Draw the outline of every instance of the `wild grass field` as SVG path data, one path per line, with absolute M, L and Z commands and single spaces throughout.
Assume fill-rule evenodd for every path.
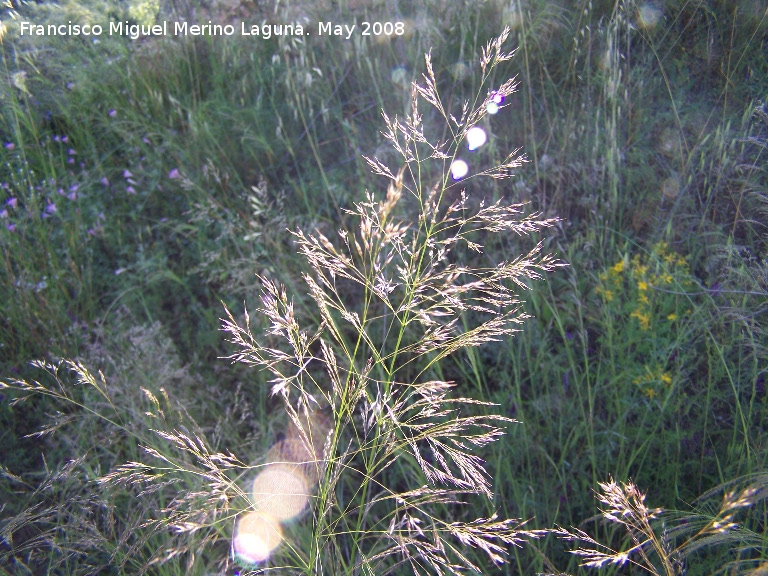
M 0 21 L 0 574 L 347 574 L 558 574 L 768 574 L 768 3 L 764 0 L 338 0 L 256 2 L 247 0 L 62 0 L 58 3 L 8 0 Z M 151 26 L 165 21 L 235 26 L 233 36 L 21 35 L 22 23 Z M 241 22 L 256 26 L 299 24 L 309 35 L 240 36 Z M 318 35 L 318 21 L 358 26 L 351 37 Z

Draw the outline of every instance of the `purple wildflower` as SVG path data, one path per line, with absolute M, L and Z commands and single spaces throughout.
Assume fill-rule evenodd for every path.
M 4 219 L 9 217 L 9 214 L 7 210 L 6 209 L 2 209 L 4 210 L 0 211 L 0 218 L 2 218 Z
M 100 183 L 104 186 L 109 186 L 109 181 L 106 177 L 102 177 L 100 181 Z
M 126 189 L 126 191 L 130 194 L 136 194 L 136 190 L 131 186 L 128 186 Z
M 58 211 L 57 210 L 55 203 L 51 202 L 46 206 L 45 210 L 47 214 L 52 214 Z
M 177 168 L 173 168 L 168 174 L 168 178 L 171 179 L 177 179 L 181 177 L 179 170 Z
M 68 155 L 72 156 L 77 154 L 75 150 L 71 148 L 69 148 L 68 151 Z
M 63 196 L 65 193 L 63 189 L 64 188 L 58 188 L 57 191 L 58 194 Z
M 61 137 L 58 135 L 54 135 L 53 139 L 55 142 L 59 142 L 61 141 Z
M 115 109 L 110 109 L 108 113 L 109 117 L 113 118 L 117 117 L 117 113 Z
M 68 164 L 74 164 L 75 162 L 74 158 L 70 157 L 69 157 L 67 161 Z
M 18 201 L 16 197 L 12 197 L 8 199 L 7 199 L 5 203 L 9 206 L 14 208 L 18 206 Z
M 4 144 L 4 148 L 8 150 L 12 150 L 15 148 L 15 144 L 12 142 L 7 142 Z
M 61 142 L 66 143 L 68 142 L 68 137 L 66 135 L 61 137 Z
M 16 225 L 13 223 L 9 223 L 6 227 L 8 231 L 14 232 L 16 229 Z
M 123 177 L 127 179 L 127 178 L 131 178 L 133 175 L 130 171 L 126 169 L 123 173 Z
M 72 191 L 74 192 L 70 192 L 67 196 L 68 199 L 73 201 L 76 200 L 77 196 L 76 192 Z

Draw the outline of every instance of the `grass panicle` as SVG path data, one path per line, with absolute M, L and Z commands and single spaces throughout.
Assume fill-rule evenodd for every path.
M 657 508 L 651 509 L 645 504 L 646 496 L 632 482 L 618 483 L 612 479 L 601 484 L 596 496 L 602 506 L 601 515 L 606 523 L 620 526 L 631 547 L 615 551 L 579 529 L 556 529 L 555 533 L 561 539 L 587 544 L 572 551 L 581 561 L 582 566 L 598 568 L 631 564 L 654 576 L 673 576 L 685 574 L 689 566 L 695 568 L 702 559 L 701 553 L 710 554 L 716 549 L 724 553 L 717 574 L 735 573 L 756 574 L 765 568 L 765 561 L 752 551 L 761 547 L 762 538 L 754 530 L 759 530 L 761 510 L 765 507 L 766 491 L 766 478 L 763 473 L 755 476 L 736 479 L 718 487 L 700 497 L 690 513 L 672 512 Z
M 459 121 L 443 105 L 429 54 L 423 85 L 414 85 L 409 115 L 402 121 L 384 114 L 385 135 L 402 158 L 403 166 L 395 171 L 373 157 L 368 163 L 389 181 L 386 197 L 378 202 L 373 194 L 346 213 L 358 226 L 339 231 L 337 244 L 319 232 L 295 231 L 294 238 L 309 268 L 303 275 L 317 314 L 314 326 L 301 327 L 285 288 L 263 277 L 260 313 L 269 321 L 266 341 L 252 333 L 248 311 L 241 325 L 228 310 L 223 327 L 238 350 L 229 358 L 268 370 L 273 394 L 282 398 L 292 421 L 298 425 L 313 411 L 327 411 L 332 422 L 323 449 L 323 467 L 314 507 L 312 549 L 302 555 L 303 571 L 312 572 L 322 566 L 343 566 L 343 574 L 360 570 L 385 573 L 389 564 L 407 561 L 415 571 L 479 569 L 456 543 L 483 550 L 493 562 L 502 563 L 507 546 L 539 534 L 525 529 L 518 520 L 500 520 L 495 516 L 450 523 L 437 512 L 477 494 L 492 498 L 491 477 L 477 451 L 500 438 L 510 418 L 486 413 L 494 405 L 482 400 L 449 396 L 455 383 L 434 378 L 436 366 L 460 351 L 511 336 L 524 320 L 519 295 L 533 281 L 562 265 L 538 243 L 526 254 L 494 265 L 474 266 L 472 258 L 453 254 L 483 254 L 482 238 L 505 232 L 528 237 L 554 225 L 558 220 L 524 215 L 523 205 L 481 201 L 477 208 L 470 207 L 465 189 L 452 201 L 447 197 L 466 182 L 454 182 L 446 168 L 465 145 L 466 133 L 482 120 L 494 95 L 511 96 L 514 84 L 507 81 L 472 108 L 466 103 Z M 419 106 L 425 100 L 452 130 L 448 141 L 434 144 L 425 133 Z M 507 32 L 484 48 L 480 65 L 486 81 L 495 67 L 511 56 L 501 50 Z M 390 484 L 391 469 L 416 465 L 408 474 L 417 485 L 405 492 Z M 478 170 L 476 176 L 499 176 L 521 165 L 521 157 L 513 157 L 495 170 Z M 443 174 L 431 183 L 422 176 L 433 161 L 443 166 Z M 312 431 L 303 431 L 308 443 Z
M 242 551 L 259 571 L 347 573 L 447 572 L 469 566 L 505 574 L 593 572 L 546 528 L 569 525 L 607 572 L 759 573 L 766 565 L 765 503 L 758 485 L 768 462 L 766 379 L 766 142 L 766 1 L 541 0 L 240 2 L 63 0 L 57 3 L 8 2 L 0 8 L 0 404 L 0 570 L 16 574 L 214 574 L 230 572 Z M 259 37 L 20 36 L 19 23 L 183 22 L 301 23 L 310 35 Z M 630 526 L 594 516 L 593 490 L 608 480 L 634 514 Z M 320 22 L 379 23 L 347 40 L 313 33 Z M 220 302 L 255 313 L 227 315 L 221 335 Z M 570 265 L 550 275 L 554 250 Z M 643 493 L 662 513 L 633 501 Z

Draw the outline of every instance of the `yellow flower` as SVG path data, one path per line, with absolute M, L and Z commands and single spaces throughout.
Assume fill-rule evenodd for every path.
M 601 295 L 605 302 L 606 301 L 612 301 L 613 299 L 613 292 L 601 286 L 598 286 L 595 290 L 597 294 Z
M 641 328 L 645 331 L 650 327 L 650 317 L 646 314 L 644 314 L 638 310 L 633 311 L 630 316 L 631 317 L 637 318 L 640 324 Z
M 638 301 L 643 304 L 649 304 L 649 300 L 647 295 L 646 294 L 642 294 L 638 297 Z
M 672 313 L 667 316 L 667 319 L 671 321 L 675 321 L 677 319 L 677 315 L 674 313 Z
M 654 389 L 650 388 L 644 388 L 642 391 L 649 399 L 653 399 L 657 394 L 657 393 Z
M 625 263 L 624 265 L 624 260 L 621 260 L 614 265 L 611 270 L 615 273 L 617 274 L 621 273 L 624 269 Z
M 638 284 L 638 290 L 642 291 L 646 291 L 648 288 L 648 284 L 644 281 L 639 281 Z
M 660 375 L 660 379 L 663 383 L 667 385 L 671 385 L 672 381 L 672 378 L 670 374 L 666 372 L 665 372 Z
M 654 376 L 648 372 L 648 368 L 646 366 L 646 373 L 638 376 L 633 379 L 633 384 L 639 385 L 651 382 L 655 380 Z

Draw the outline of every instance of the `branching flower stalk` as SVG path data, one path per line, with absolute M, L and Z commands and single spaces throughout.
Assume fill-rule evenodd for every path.
M 563 540 L 580 543 L 571 553 L 579 557 L 583 566 L 599 568 L 629 564 L 653 576 L 677 576 L 686 573 L 686 563 L 695 564 L 697 552 L 705 551 L 711 554 L 718 548 L 732 551 L 733 559 L 722 567 L 722 573 L 756 573 L 761 569 L 751 570 L 761 563 L 759 556 L 741 555 L 740 550 L 761 548 L 763 543 L 760 535 L 752 531 L 749 516 L 750 509 L 762 504 L 768 496 L 768 474 L 759 474 L 737 479 L 719 486 L 698 498 L 694 511 L 676 514 L 659 508 L 649 508 L 645 503 L 646 495 L 631 481 L 619 483 L 612 479 L 599 484 L 600 489 L 595 496 L 602 506 L 601 515 L 606 522 L 621 527 L 631 545 L 617 551 L 598 541 L 582 530 L 555 527 L 551 532 Z M 712 500 L 720 495 L 720 503 L 711 510 Z M 761 515 L 759 507 L 755 515 Z M 762 526 L 759 519 L 755 525 Z
M 501 201 L 470 203 L 465 182 L 483 176 L 506 178 L 526 160 L 515 150 L 500 166 L 476 172 L 461 182 L 454 182 L 449 168 L 465 144 L 467 133 L 500 101 L 515 92 L 513 79 L 465 104 L 458 119 L 450 114 L 440 97 L 431 59 L 427 54 L 423 86 L 414 83 L 409 113 L 404 120 L 383 115 L 386 137 L 403 160 L 395 171 L 376 158 L 366 158 L 373 171 L 389 180 L 386 198 L 379 201 L 370 193 L 347 214 L 359 223 L 356 230 L 340 230 L 336 244 L 319 232 L 295 231 L 296 243 L 310 270 L 303 275 L 319 319 L 315 328 L 303 328 L 283 286 L 262 277 L 262 313 L 271 324 L 263 341 L 253 335 L 247 310 L 241 323 L 228 310 L 222 326 L 238 349 L 230 358 L 271 372 L 272 394 L 282 397 L 289 416 L 309 445 L 322 446 L 313 511 L 313 537 L 310 549 L 285 549 L 298 573 L 386 574 L 405 563 L 416 573 L 458 573 L 468 568 L 480 571 L 468 549 L 482 550 L 494 563 L 503 563 L 507 546 L 541 534 L 523 529 L 521 521 L 495 517 L 450 521 L 447 516 L 463 518 L 462 504 L 474 495 L 492 497 L 490 477 L 477 450 L 501 437 L 510 418 L 488 414 L 489 401 L 448 396 L 456 383 L 436 378 L 438 365 L 458 351 L 512 336 L 526 318 L 517 294 L 561 264 L 538 244 L 524 255 L 491 265 L 482 260 L 484 242 L 498 234 L 533 235 L 558 221 L 524 213 L 525 206 Z M 497 66 L 513 57 L 502 50 L 507 31 L 484 48 L 480 63 L 485 87 Z M 435 143 L 427 137 L 419 106 L 423 99 L 449 128 L 450 139 Z M 331 423 L 322 439 L 308 423 L 315 412 L 326 412 Z M 435 163 L 442 170 L 438 178 L 431 175 Z M 401 486 L 403 477 L 412 483 L 411 488 Z
M 21 512 L 0 521 L 0 564 L 23 563 L 28 573 L 68 572 L 65 567 L 78 559 L 87 559 L 76 573 L 98 573 L 110 567 L 124 573 L 145 574 L 156 564 L 184 560 L 190 572 L 199 550 L 218 539 L 218 527 L 236 513 L 229 502 L 249 499 L 235 480 L 250 468 L 230 453 L 212 450 L 205 434 L 184 409 L 171 400 L 162 385 L 155 393 L 141 386 L 138 391 L 107 379 L 101 371 L 91 371 L 82 360 L 33 361 L 47 378 L 38 380 L 9 379 L 0 381 L 0 390 L 12 392 L 14 406 L 34 397 L 46 397 L 58 408 L 44 427 L 28 436 L 42 439 L 72 433 L 88 439 L 85 451 L 60 466 L 49 469 L 45 455 L 45 478 L 34 484 L 0 466 L 0 473 L 20 488 Z M 113 461 L 114 455 L 127 450 L 126 446 L 137 446 L 136 460 Z M 162 347 L 154 338 L 146 345 L 172 366 L 173 357 L 164 356 Z M 129 498 L 133 504 L 121 511 L 117 502 Z M 150 543 L 159 534 L 165 534 L 161 545 Z M 169 375 L 156 372 L 152 374 L 161 382 Z M 177 382 L 179 371 L 171 370 Z M 126 378 L 132 383 L 129 366 Z M 26 534 L 39 534 L 32 539 Z

